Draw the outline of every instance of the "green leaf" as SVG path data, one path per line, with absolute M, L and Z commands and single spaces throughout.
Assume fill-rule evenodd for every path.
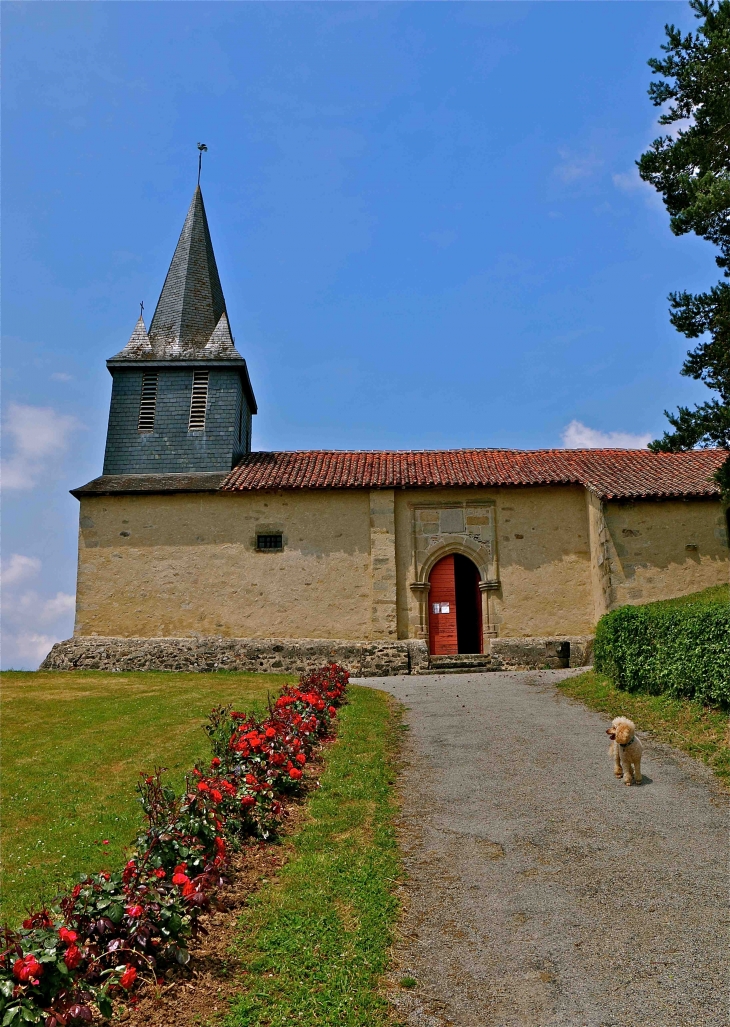
M 107 916 L 116 926 L 122 921 L 124 914 L 124 907 L 119 903 L 115 903 L 110 905 L 107 911 Z
M 113 1004 L 107 994 L 99 994 L 96 998 L 96 1003 L 102 1016 L 109 1019 L 113 1016 Z

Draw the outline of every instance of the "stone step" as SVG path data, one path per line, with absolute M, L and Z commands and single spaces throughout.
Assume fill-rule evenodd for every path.
M 491 656 L 486 654 L 460 654 L 445 656 L 431 656 L 428 668 L 419 673 L 435 674 L 444 673 L 474 673 L 489 672 L 497 669 Z

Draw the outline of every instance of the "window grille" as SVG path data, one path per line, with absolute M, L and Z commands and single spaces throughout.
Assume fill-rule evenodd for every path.
M 282 534 L 257 534 L 257 549 L 262 551 L 279 550 L 283 549 L 283 538 Z
M 158 382 L 158 377 L 157 373 L 144 373 L 142 379 L 142 385 L 138 425 L 138 432 L 152 432 L 154 428 Z
M 189 424 L 188 431 L 205 431 L 206 412 L 207 406 L 209 373 L 196 371 L 193 375 L 193 380 Z

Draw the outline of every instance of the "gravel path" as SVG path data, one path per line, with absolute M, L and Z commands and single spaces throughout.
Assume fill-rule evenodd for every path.
M 644 786 L 627 788 L 613 776 L 605 730 L 609 719 L 559 694 L 553 685 L 569 670 L 369 679 L 358 683 L 386 690 L 405 703 L 408 731 L 400 782 L 403 810 L 399 829 L 408 875 L 392 991 L 400 1019 L 411 1027 L 440 1027 L 445 1024 L 498 1027 L 728 1027 L 728 830 L 725 798 L 704 766 L 665 746 L 645 740 Z M 409 974 L 419 982 L 410 992 L 397 986 Z

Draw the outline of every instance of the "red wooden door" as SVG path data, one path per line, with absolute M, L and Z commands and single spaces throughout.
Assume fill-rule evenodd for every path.
M 430 585 L 429 596 L 429 646 L 431 655 L 450 655 L 458 653 L 454 556 L 450 555 L 441 559 L 432 569 L 429 578 Z

